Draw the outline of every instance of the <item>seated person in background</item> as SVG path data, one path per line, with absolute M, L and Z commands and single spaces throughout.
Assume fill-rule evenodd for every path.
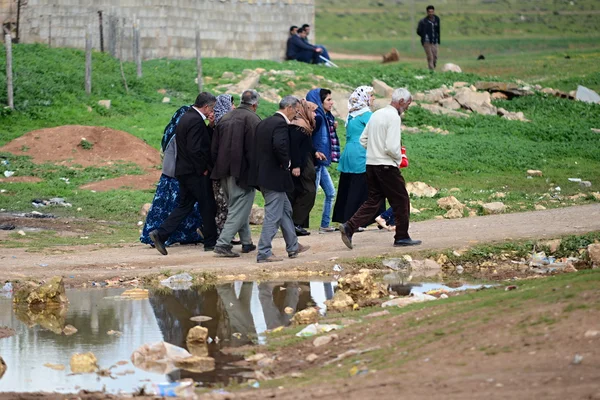
M 318 63 L 322 61 L 318 57 L 322 52 L 322 50 L 314 46 L 307 43 L 303 40 L 306 36 L 306 31 L 300 27 L 298 30 L 298 34 L 290 36 L 288 43 L 287 53 L 286 55 L 288 60 L 295 60 L 307 63 Z
M 306 32 L 306 36 L 304 40 L 307 44 L 311 44 L 310 43 L 308 39 L 308 35 L 310 34 L 310 29 L 311 29 L 310 25 L 306 24 L 303 24 L 301 28 L 305 30 Z M 320 55 L 327 59 L 328 60 L 330 60 L 330 57 L 325 47 L 321 45 L 315 45 L 315 47 L 321 49 L 322 51 Z
M 292 25 L 289 29 L 289 36 L 287 40 L 285 60 L 290 60 L 289 56 L 288 56 L 290 49 L 292 38 L 297 35 L 298 26 Z

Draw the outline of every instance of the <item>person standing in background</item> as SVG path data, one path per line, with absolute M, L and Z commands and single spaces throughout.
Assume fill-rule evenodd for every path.
M 426 9 L 428 16 L 420 20 L 417 29 L 417 33 L 421 38 L 421 43 L 425 51 L 427 57 L 428 67 L 431 70 L 435 70 L 437 63 L 437 59 L 438 47 L 441 43 L 440 38 L 440 18 L 435 15 L 435 9 L 433 5 L 429 5 Z

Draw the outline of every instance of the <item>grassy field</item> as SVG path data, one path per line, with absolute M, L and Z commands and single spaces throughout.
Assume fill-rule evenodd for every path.
M 452 135 L 442 136 L 430 133 L 406 134 L 404 138 L 411 164 L 404 172 L 407 181 L 424 181 L 442 190 L 439 196 L 449 195 L 449 188 L 460 188 L 460 193 L 453 193 L 462 202 L 489 201 L 495 192 L 505 192 L 509 211 L 531 210 L 538 203 L 548 208 L 594 201 L 591 195 L 600 181 L 600 154 L 597 135 L 590 128 L 600 128 L 599 106 L 538 95 L 494 103 L 511 111 L 522 111 L 531 122 L 508 121 L 494 116 L 472 115 L 468 120 L 433 115 L 418 107 L 411 108 L 405 115 L 404 122 L 407 126 L 421 127 L 430 125 L 451 131 Z M 129 87 L 126 94 L 120 75 L 118 62 L 105 54 L 95 53 L 92 94 L 88 97 L 83 90 L 84 52 L 71 49 L 49 49 L 43 45 L 15 45 L 14 50 L 15 92 L 15 111 L 0 108 L 0 146 L 32 130 L 70 124 L 106 126 L 128 132 L 159 149 L 163 129 L 176 107 L 192 102 L 196 95 L 195 60 L 155 60 L 144 62 L 144 77 L 135 79 L 135 66 L 129 62 L 124 65 Z M 564 90 L 573 90 L 579 82 L 596 89 L 600 88 L 599 52 L 593 38 L 551 39 L 532 56 L 526 56 L 533 43 L 524 39 L 508 49 L 510 39 L 494 37 L 485 40 L 485 46 L 502 49 L 501 53 L 482 62 L 465 61 L 465 74 L 440 73 L 432 74 L 417 67 L 423 61 L 417 58 L 388 66 L 372 62 L 344 61 L 340 70 L 291 62 L 285 64 L 269 61 L 249 61 L 229 59 L 207 59 L 204 63 L 207 90 L 214 91 L 217 86 L 236 81 L 220 78 L 225 70 L 240 74 L 246 67 L 294 71 L 295 79 L 276 74 L 274 79 L 262 76 L 259 90 L 276 89 L 283 95 L 310 89 L 314 86 L 330 86 L 329 81 L 353 87 L 370 83 L 375 76 L 393 86 L 406 86 L 413 92 L 436 88 L 459 80 L 471 83 L 484 79 L 537 82 Z M 153 191 L 122 190 L 97 193 L 77 189 L 79 185 L 129 173 L 142 173 L 136 166 L 122 165 L 106 168 L 72 168 L 32 164 L 25 151 L 21 155 L 0 154 L 11 166 L 0 166 L 0 173 L 7 169 L 15 170 L 15 176 L 35 176 L 44 180 L 40 183 L 1 183 L 0 187 L 7 191 L 0 196 L 0 208 L 11 211 L 30 211 L 32 198 L 64 197 L 74 208 L 50 208 L 45 211 L 61 215 L 120 221 L 130 226 L 124 236 L 133 242 L 137 235 L 138 211 L 142 204 L 152 200 Z M 425 210 L 413 220 L 427 219 L 444 213 L 436 206 L 435 199 L 413 199 L 413 206 Z M 448 42 L 462 46 L 464 56 L 478 45 L 475 39 L 459 38 Z M 318 227 L 324 195 L 320 192 L 311 217 L 311 227 Z M 0 58 L 0 103 L 6 103 L 3 54 Z M 258 110 L 262 117 L 272 114 L 277 106 L 264 100 Z M 593 182 L 592 188 L 584 189 L 566 179 L 572 176 Z M 526 179 L 526 169 L 542 169 L 544 178 Z M 555 48 L 574 46 L 569 60 Z M 112 107 L 108 110 L 96 105 L 100 99 L 111 99 Z M 513 49 L 528 58 L 527 62 L 516 61 Z M 573 201 L 567 197 L 580 192 L 586 196 Z M 344 144 L 344 128 L 341 122 L 338 133 Z M 560 198 L 551 188 L 561 186 Z M 165 95 L 171 98 L 171 104 L 162 104 Z M 69 178 L 71 183 L 67 186 L 60 177 Z M 335 180 L 338 175 L 333 166 L 331 170 Z

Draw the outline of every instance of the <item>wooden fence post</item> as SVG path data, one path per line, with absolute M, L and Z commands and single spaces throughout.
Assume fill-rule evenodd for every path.
M 6 57 L 6 64 L 7 86 L 7 94 L 8 106 L 10 109 L 14 109 L 13 86 L 12 63 L 12 38 L 10 33 L 5 35 Z
M 203 75 L 202 66 L 201 47 L 201 43 L 200 30 L 198 26 L 196 29 L 196 45 L 197 73 L 197 78 L 199 94 L 203 91 Z
M 85 47 L 86 51 L 85 60 L 85 88 L 86 94 L 90 95 L 92 86 L 92 45 L 91 30 L 92 32 L 91 26 L 88 26 L 85 36 Z
M 48 45 L 50 49 L 52 45 L 52 17 L 50 14 L 48 17 Z
M 134 19 L 133 27 L 134 37 L 134 58 L 136 65 L 137 73 L 137 77 L 140 78 L 142 77 L 142 64 L 141 49 L 141 45 L 139 25 L 139 20 Z

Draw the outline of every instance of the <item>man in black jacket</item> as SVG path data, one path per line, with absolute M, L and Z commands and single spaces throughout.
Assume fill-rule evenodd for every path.
M 424 48 L 427 57 L 428 67 L 431 71 L 435 69 L 437 62 L 437 57 L 438 47 L 440 43 L 440 21 L 439 17 L 435 15 L 435 10 L 434 6 L 430 5 L 426 7 L 427 15 L 428 16 L 419 21 L 417 33 L 421 38 L 421 42 Z
M 242 93 L 240 106 L 223 116 L 217 125 L 212 140 L 212 155 L 215 165 L 211 175 L 212 179 L 221 181 L 221 185 L 228 200 L 228 211 L 227 218 L 214 250 L 217 255 L 225 257 L 240 257 L 239 253 L 233 252 L 231 242 L 237 232 L 242 243 L 242 252 L 247 253 L 256 249 L 252 241 L 249 223 L 249 217 L 255 196 L 255 189 L 248 186 L 248 172 L 253 149 L 256 128 L 261 120 L 256 114 L 259 98 L 259 94 L 254 90 L 246 90 Z
M 280 103 L 278 112 L 262 121 L 257 127 L 256 132 L 254 156 L 250 179 L 250 184 L 260 189 L 265 200 L 265 215 L 258 247 L 257 261 L 260 263 L 281 261 L 284 259 L 275 256 L 272 252 L 272 241 L 280 226 L 285 240 L 287 253 L 289 258 L 295 258 L 300 253 L 308 250 L 309 246 L 302 246 L 298 242 L 292 217 L 292 208 L 286 193 L 294 188 L 290 170 L 290 154 L 289 123 L 295 117 L 299 100 L 293 96 L 285 96 Z
M 193 106 L 181 117 L 176 129 L 177 156 L 176 160 L 175 175 L 180 185 L 179 203 L 159 228 L 148 234 L 161 254 L 168 255 L 164 243 L 177 228 L 180 223 L 193 209 L 196 202 L 198 202 L 203 223 L 204 251 L 213 251 L 217 238 L 217 233 L 215 220 L 216 206 L 209 173 L 212 168 L 211 153 L 211 134 L 207 125 L 209 120 L 212 115 L 216 99 L 211 93 L 203 92 L 198 95 Z
M 320 61 L 319 56 L 323 50 L 304 41 L 307 36 L 307 32 L 303 28 L 299 28 L 296 35 L 292 35 L 288 38 L 286 56 L 288 60 L 295 60 L 307 63 L 319 63 Z

